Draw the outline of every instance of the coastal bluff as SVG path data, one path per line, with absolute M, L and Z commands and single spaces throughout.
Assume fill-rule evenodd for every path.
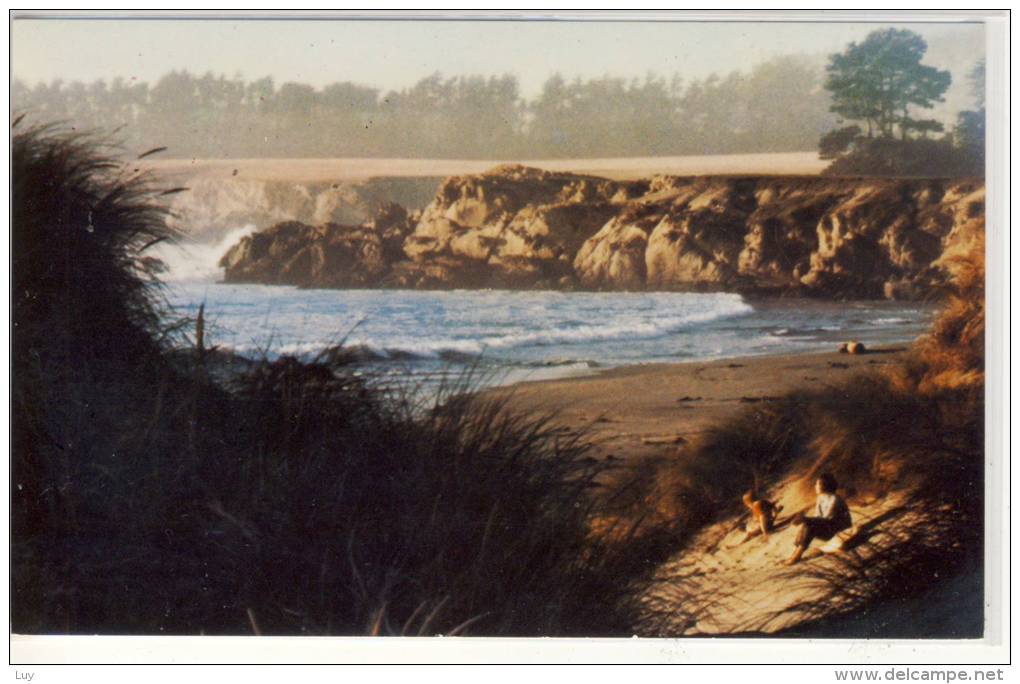
M 435 289 L 478 288 L 692 291 L 726 291 L 779 296 L 811 296 L 845 299 L 915 299 L 925 297 L 947 279 L 946 259 L 984 230 L 985 187 L 982 179 L 908 179 L 789 176 L 657 176 L 636 180 L 619 180 L 505 164 L 484 173 L 447 177 L 424 209 L 410 213 L 392 203 L 380 207 L 374 218 L 359 224 L 282 222 L 241 239 L 221 258 L 225 282 L 293 285 L 311 288 L 369 287 Z

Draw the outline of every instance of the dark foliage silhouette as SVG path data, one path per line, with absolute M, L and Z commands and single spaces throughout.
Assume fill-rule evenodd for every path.
M 620 576 L 640 572 L 639 560 L 603 547 L 587 533 L 599 466 L 587 456 L 587 441 L 543 416 L 521 416 L 501 401 L 472 395 L 470 379 L 445 388 L 431 404 L 379 393 L 352 376 L 344 350 L 332 350 L 313 360 L 265 356 L 224 375 L 218 372 L 214 340 L 160 307 L 158 263 L 144 256 L 146 246 L 174 236 L 166 230 L 160 190 L 109 153 L 100 140 L 54 127 L 19 127 L 13 135 L 15 286 L 15 364 L 12 529 L 12 627 L 20 633 L 185 634 L 616 634 L 625 628 L 615 608 Z

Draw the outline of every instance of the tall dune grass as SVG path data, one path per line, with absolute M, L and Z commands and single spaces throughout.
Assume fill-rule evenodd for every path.
M 589 457 L 585 437 L 565 431 L 548 417 L 526 417 L 508 410 L 506 400 L 482 399 L 457 385 L 423 412 L 370 389 L 353 376 L 340 353 L 304 363 L 290 357 L 257 361 L 227 383 L 213 382 L 208 352 L 173 352 L 165 340 L 187 340 L 189 321 L 170 323 L 160 303 L 157 262 L 146 257 L 146 246 L 174 236 L 166 229 L 160 190 L 92 138 L 54 128 L 16 127 L 13 137 L 15 387 L 12 525 L 12 627 L 21 633 L 184 634 L 473 634 L 512 635 L 621 634 L 627 628 L 615 608 L 623 585 L 620 578 L 640 571 L 640 560 L 592 540 L 586 532 L 601 466 Z

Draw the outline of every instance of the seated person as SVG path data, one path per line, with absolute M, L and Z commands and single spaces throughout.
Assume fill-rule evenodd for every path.
M 795 548 L 791 556 L 784 562 L 789 566 L 798 561 L 813 539 L 817 538 L 828 540 L 841 531 L 850 528 L 852 524 L 849 508 L 843 499 L 836 494 L 837 482 L 831 474 L 825 473 L 818 478 L 815 485 L 817 496 L 817 517 L 798 515 L 793 524 L 801 526 L 795 542 Z

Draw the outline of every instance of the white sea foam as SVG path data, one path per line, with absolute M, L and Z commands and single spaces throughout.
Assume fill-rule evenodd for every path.
M 157 245 L 151 250 L 151 255 L 163 261 L 167 268 L 164 279 L 171 282 L 215 282 L 221 279 L 222 270 L 218 265 L 219 260 L 230 248 L 244 237 L 254 232 L 255 226 L 250 224 L 243 227 L 237 228 L 227 233 L 214 243 L 196 242 L 185 237 L 174 243 L 163 242 Z
M 909 324 L 911 320 L 903 317 L 880 317 L 869 321 L 869 324 L 873 326 L 883 326 Z
M 496 351 L 527 347 L 552 347 L 603 343 L 625 340 L 653 340 L 713 320 L 750 313 L 754 309 L 737 295 L 718 296 L 707 295 L 712 298 L 711 305 L 700 311 L 656 317 L 648 315 L 640 316 L 619 312 L 618 320 L 597 324 L 571 325 L 567 323 L 535 326 L 539 329 L 530 329 L 521 321 L 514 332 L 497 335 L 482 335 L 475 339 L 461 339 L 446 337 L 431 338 L 423 337 L 388 339 L 353 334 L 349 342 L 370 348 L 385 356 L 397 351 L 428 358 L 435 358 L 446 352 L 469 354 L 480 354 L 490 350 Z

